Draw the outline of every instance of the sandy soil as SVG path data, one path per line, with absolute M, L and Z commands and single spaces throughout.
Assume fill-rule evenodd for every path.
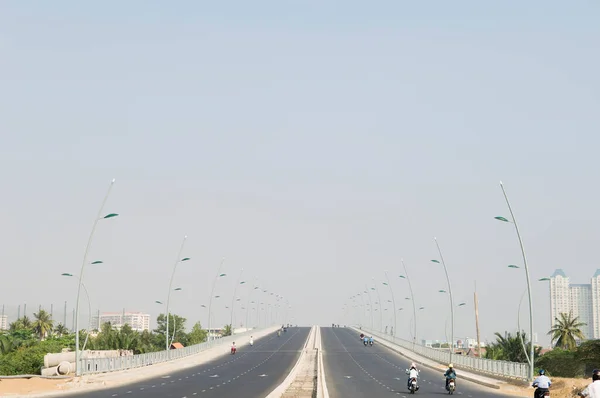
M 61 379 L 57 380 L 37 378 L 31 378 L 29 379 L 23 378 L 21 379 L 0 379 L 0 396 L 4 397 L 15 396 L 21 396 L 34 393 L 39 393 L 53 391 L 60 391 L 65 389 L 66 383 L 70 381 L 70 379 Z
M 553 383 L 550 391 L 552 398 L 573 398 L 577 397 L 577 393 L 582 390 L 591 383 L 591 379 L 577 379 L 555 378 L 551 378 Z M 535 389 L 510 385 L 503 385 L 500 392 L 513 396 L 532 397 Z

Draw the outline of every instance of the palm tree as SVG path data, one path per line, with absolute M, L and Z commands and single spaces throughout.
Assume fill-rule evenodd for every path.
M 576 348 L 576 339 L 584 340 L 585 336 L 580 328 L 587 324 L 579 321 L 578 317 L 572 317 L 572 312 L 568 313 L 560 313 L 560 319 L 555 318 L 556 322 L 553 327 L 547 334 L 552 336 L 552 343 L 556 342 L 555 346 L 567 350 L 572 350 Z
M 222 336 L 228 336 L 232 335 L 232 327 L 229 323 L 228 325 L 225 325 L 222 331 Z
M 8 335 L 0 335 L 0 354 L 5 355 L 13 351 L 15 347 L 15 343 L 12 338 Z
M 68 329 L 61 323 L 60 323 L 55 327 L 54 332 L 60 337 L 61 337 L 68 334 Z
M 53 321 L 50 315 L 46 310 L 40 309 L 38 313 L 34 313 L 35 320 L 33 324 L 33 329 L 38 335 L 41 341 L 53 330 Z

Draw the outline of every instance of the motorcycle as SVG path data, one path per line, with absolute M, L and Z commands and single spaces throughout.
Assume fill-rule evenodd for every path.
M 364 344 L 364 346 L 367 346 L 368 343 L 365 339 Z
M 410 394 L 414 394 L 418 389 L 417 380 L 416 378 L 411 378 L 409 385 L 409 390 Z
M 454 379 L 450 379 L 448 383 L 447 388 L 446 388 L 449 394 L 449 395 L 453 395 L 453 394 L 455 390 L 455 381 Z
M 231 355 L 235 354 L 236 352 L 236 347 L 232 347 L 231 350 Z
M 372 346 L 373 346 L 373 341 L 369 341 L 369 345 Z
M 542 389 L 537 386 L 537 384 L 534 384 L 533 387 L 536 388 L 534 395 L 535 398 L 540 398 L 549 397 L 550 395 L 550 393 L 548 389 Z

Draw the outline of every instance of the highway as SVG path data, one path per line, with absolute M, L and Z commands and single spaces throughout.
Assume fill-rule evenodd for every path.
M 408 396 L 406 369 L 410 366 L 410 361 L 384 346 L 377 345 L 377 339 L 372 347 L 365 347 L 355 331 L 345 328 L 330 328 L 321 328 L 323 356 L 325 376 L 330 398 L 363 397 L 376 398 L 394 395 Z M 425 397 L 438 397 L 443 394 L 447 394 L 443 374 L 423 366 L 420 370 L 419 384 L 420 388 L 415 395 Z M 507 397 L 507 395 L 496 393 L 491 389 L 460 379 L 460 371 L 456 371 L 458 376 L 456 395 L 469 398 L 494 397 Z
M 240 347 L 235 355 L 229 355 L 229 345 L 222 348 L 228 353 L 213 361 L 164 376 L 115 388 L 83 393 L 73 396 L 92 398 L 121 397 L 165 398 L 218 397 L 233 397 L 264 398 L 283 381 L 297 361 L 310 331 L 310 327 L 292 327 L 279 337 L 274 333 L 256 340 L 253 347 L 248 346 Z

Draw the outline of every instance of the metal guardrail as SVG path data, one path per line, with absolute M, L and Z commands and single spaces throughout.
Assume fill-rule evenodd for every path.
M 84 358 L 80 359 L 80 367 L 82 375 L 87 374 L 102 373 L 118 371 L 147 366 L 178 359 L 200 353 L 211 348 L 233 342 L 241 337 L 248 336 L 269 328 L 263 328 L 246 331 L 235 335 L 223 337 L 218 339 L 182 348 L 127 356 L 107 358 Z
M 452 356 L 452 363 L 459 369 L 472 370 L 481 373 L 496 376 L 526 380 L 529 378 L 529 365 L 525 363 L 520 363 L 505 361 L 487 359 L 476 357 L 472 357 L 455 353 Z M 450 352 L 443 349 L 437 349 L 425 346 L 403 339 L 388 335 L 384 335 L 364 328 L 362 329 L 354 328 L 354 329 L 395 344 L 407 350 L 429 359 L 440 363 L 446 365 L 450 362 Z

